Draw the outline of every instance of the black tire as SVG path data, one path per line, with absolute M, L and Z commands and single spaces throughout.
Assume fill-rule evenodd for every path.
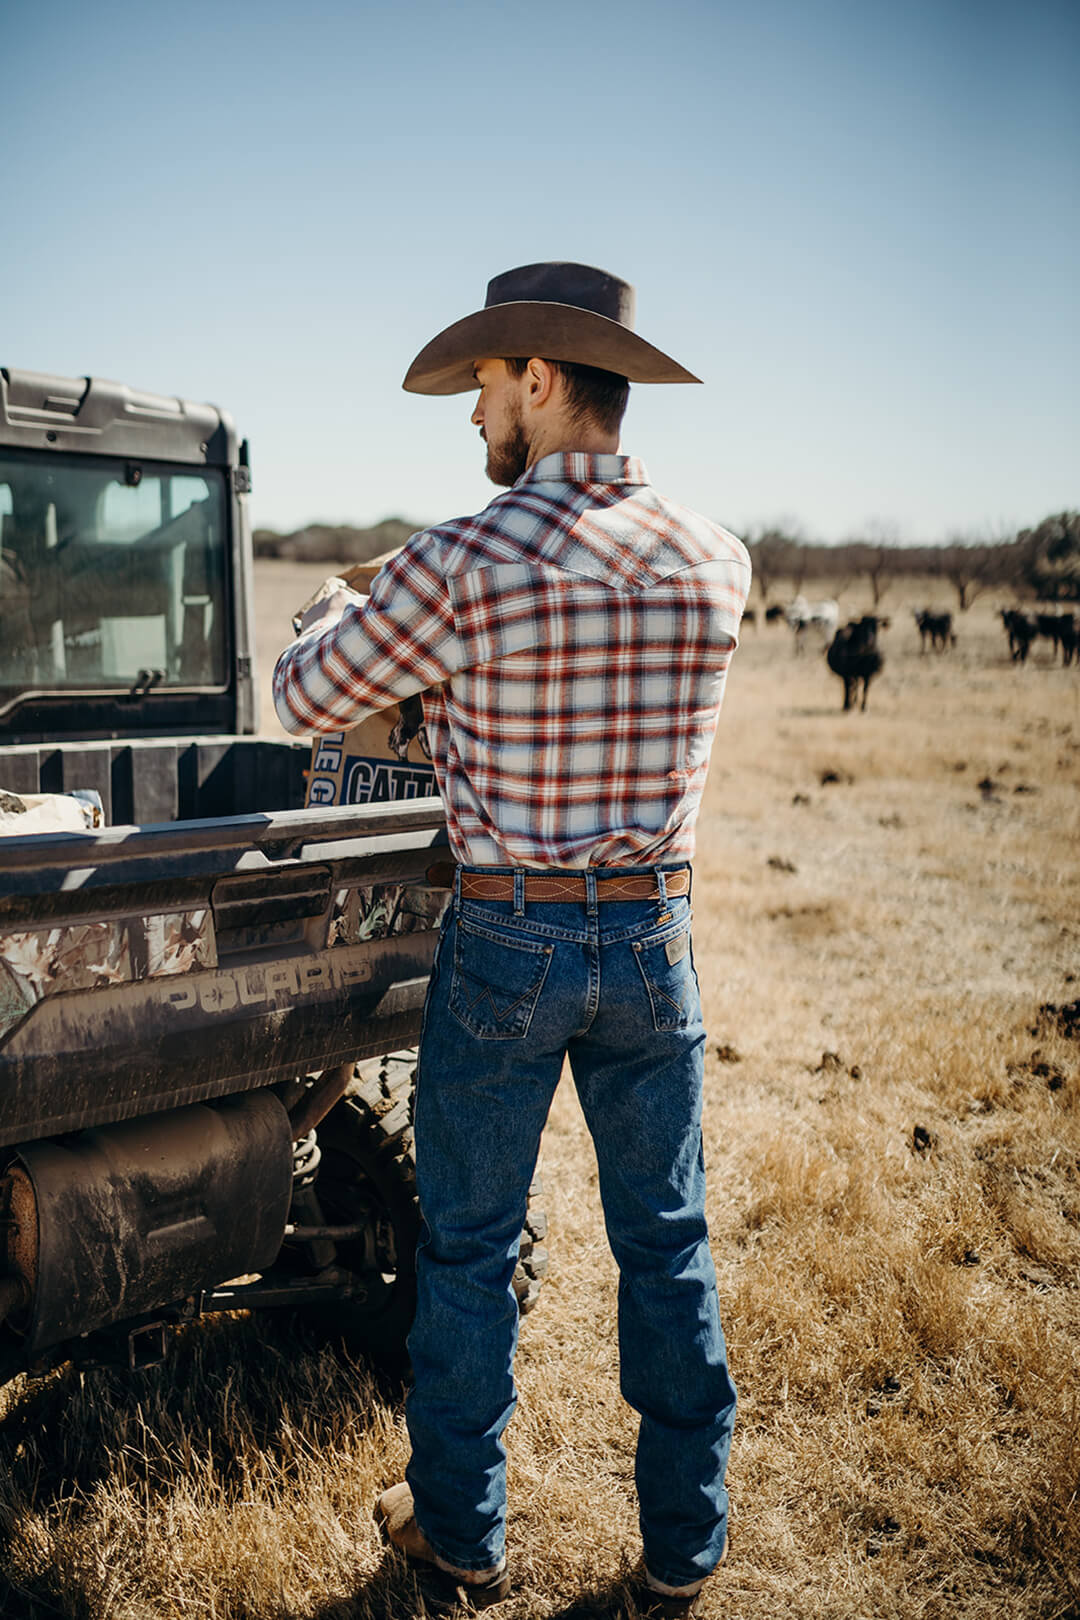
M 359 1063 L 346 1094 L 317 1129 L 321 1157 L 315 1188 L 327 1223 L 351 1223 L 370 1211 L 372 1227 L 366 1239 L 339 1245 L 340 1264 L 365 1273 L 370 1285 L 366 1302 L 351 1301 L 333 1311 L 338 1330 L 345 1340 L 387 1364 L 400 1365 L 406 1360 L 405 1341 L 414 1316 L 416 1299 L 415 1252 L 420 1227 L 413 1140 L 416 1052 L 409 1049 Z M 548 1219 L 538 1203 L 543 1188 L 539 1175 L 532 1181 L 513 1286 L 522 1316 L 534 1308 L 549 1264 L 544 1246 Z

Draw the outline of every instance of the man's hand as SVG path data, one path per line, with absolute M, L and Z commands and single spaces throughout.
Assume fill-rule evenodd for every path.
M 293 629 L 298 636 L 302 636 L 316 626 L 325 628 L 339 619 L 347 606 L 362 604 L 367 598 L 353 590 L 339 576 L 332 576 L 325 580 L 316 592 L 293 617 Z

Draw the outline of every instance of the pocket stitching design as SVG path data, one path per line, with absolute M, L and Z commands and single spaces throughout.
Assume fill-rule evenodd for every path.
M 465 971 L 461 965 L 459 950 L 455 949 L 448 1004 L 449 1011 L 474 1038 L 484 1040 L 522 1039 L 528 1034 L 538 1001 L 549 971 L 553 953 L 553 946 L 518 945 L 515 941 L 477 931 L 462 930 L 477 933 L 511 949 L 517 949 L 528 955 L 540 958 L 541 970 L 534 984 L 522 991 L 500 1016 L 493 998 L 492 987 L 481 982 L 478 994 L 470 998 L 465 989 Z M 470 1023 L 465 1016 L 486 1000 L 496 1025 L 504 1025 L 530 997 L 532 1004 L 521 1030 L 492 1030 L 479 1027 L 479 1020 Z
M 678 934 L 665 932 L 664 936 L 658 939 L 633 941 L 632 946 L 640 974 L 650 1001 L 654 1027 L 659 1032 L 678 1029 L 688 1016 L 683 1002 L 677 1000 L 651 981 L 643 959 L 643 952 L 647 947 L 662 948 L 667 938 L 676 938 Z M 692 971 L 692 954 L 690 949 L 679 961 L 688 963 Z M 664 1015 L 664 1003 L 676 1014 L 674 1018 Z M 684 931 L 689 936 L 690 930 L 688 925 Z

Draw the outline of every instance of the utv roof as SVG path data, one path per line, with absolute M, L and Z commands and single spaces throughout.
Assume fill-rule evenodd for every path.
M 0 367 L 0 445 L 136 457 L 200 465 L 237 466 L 238 445 L 235 427 L 229 415 L 210 405 L 139 391 L 103 378 L 70 378 Z

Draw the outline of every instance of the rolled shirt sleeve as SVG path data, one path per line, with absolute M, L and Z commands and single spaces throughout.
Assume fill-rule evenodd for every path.
M 425 531 L 414 537 L 375 577 L 367 600 L 347 606 L 337 621 L 315 627 L 288 647 L 278 659 L 273 676 L 273 696 L 276 713 L 284 729 L 294 734 L 342 730 L 406 697 L 441 685 L 462 666 L 462 650 L 455 632 L 451 599 L 440 563 L 440 548 L 435 537 Z

